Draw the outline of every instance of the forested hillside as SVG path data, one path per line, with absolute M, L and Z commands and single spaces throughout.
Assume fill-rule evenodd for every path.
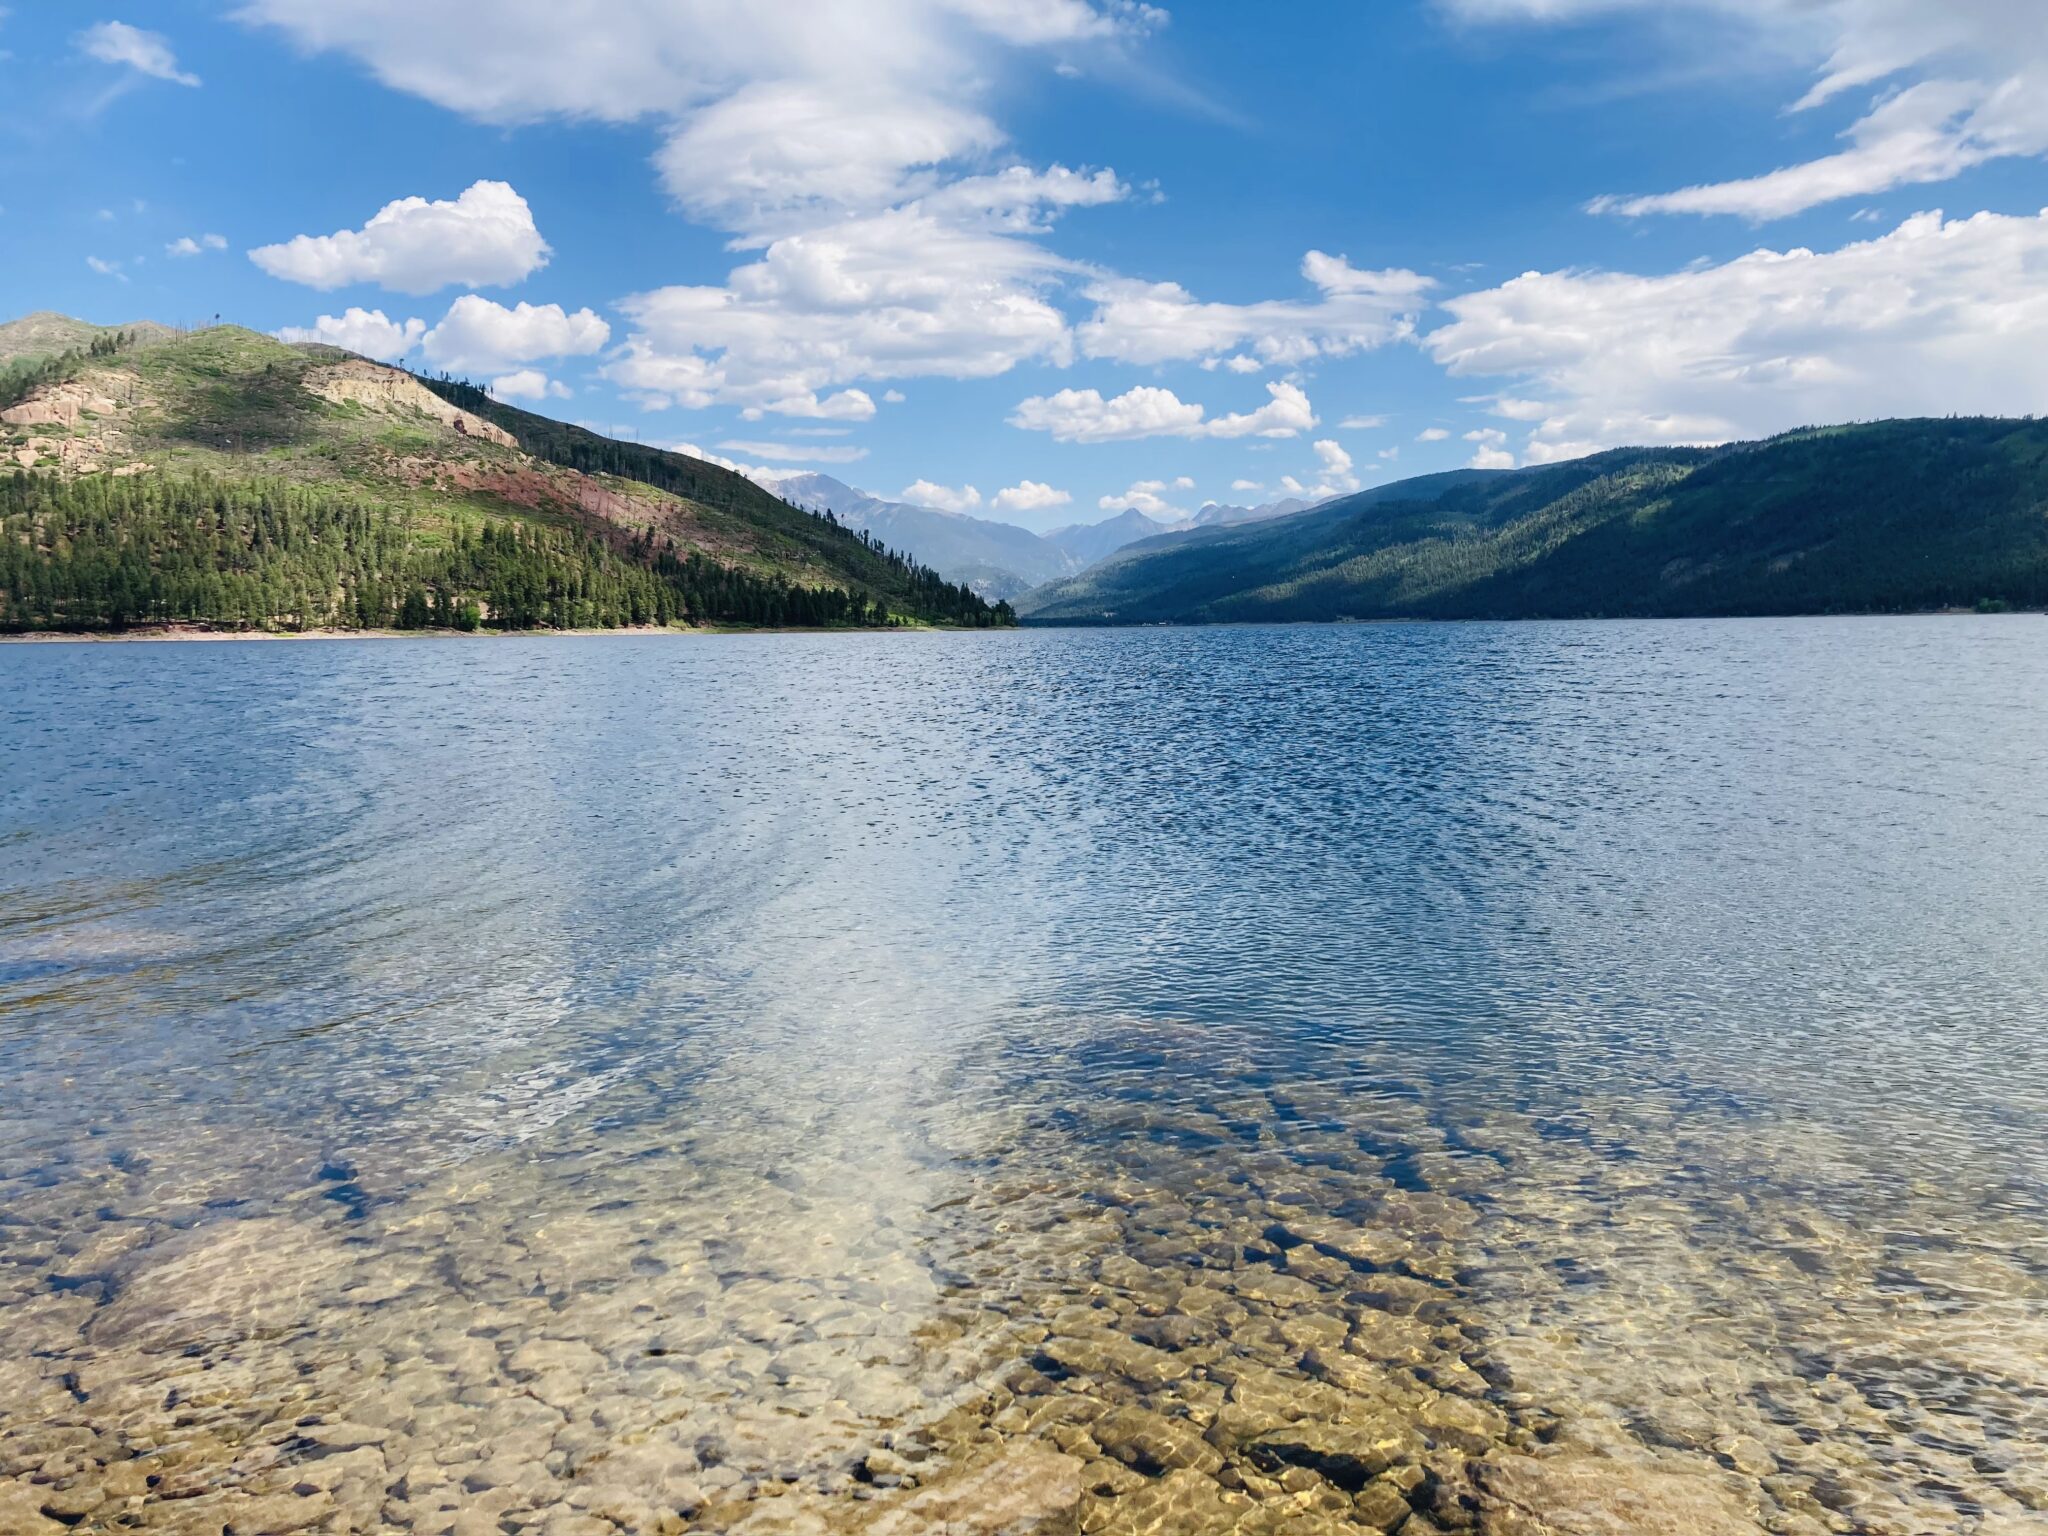
M 1033 622 L 1119 623 L 1420 618 L 1588 617 L 1893 612 L 1969 606 L 2048 606 L 2048 422 L 1949 418 L 1809 430 L 1719 449 L 1626 449 L 1545 468 L 1432 477 L 1390 486 L 1275 522 L 1141 543 L 1082 576 L 1031 593 L 1019 606 Z
M 326 347 L 296 347 L 229 326 L 193 333 L 99 329 L 50 315 L 0 328 L 0 627 L 78 630 L 167 621 L 245 627 L 357 626 L 535 628 L 682 622 L 784 626 L 1001 625 L 1014 617 L 903 556 L 777 499 L 735 474 L 690 458 L 624 444 L 491 403 L 452 405 L 409 375 Z

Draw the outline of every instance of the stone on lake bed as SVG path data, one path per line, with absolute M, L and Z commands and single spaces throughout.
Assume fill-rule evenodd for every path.
M 1173 1472 L 1090 1512 L 1079 1528 L 1088 1536 L 1232 1536 L 1253 1501 L 1244 1496 L 1227 1492 L 1209 1476 L 1190 1468 Z
M 1307 1469 L 1354 1493 L 1398 1462 L 1413 1460 L 1422 1450 L 1421 1440 L 1407 1424 L 1391 1417 L 1377 1417 L 1357 1423 L 1300 1423 L 1267 1432 L 1245 1446 L 1246 1453 L 1259 1468 L 1276 1473 L 1292 1466 Z
M 1083 1493 L 1081 1461 L 1038 1446 L 1018 1445 L 966 1467 L 893 1503 L 861 1528 L 867 1536 L 1069 1536 L 1078 1529 L 1078 1513 Z
M 1586 1455 L 1567 1455 L 1544 1458 L 1508 1455 L 1470 1465 L 1467 1470 L 1485 1536 L 1647 1536 L 1652 1533 L 1692 1536 L 1761 1536 L 1763 1527 L 1720 1482 L 1706 1476 L 1666 1470 L 1650 1464 Z
M 1090 1425 L 1091 1435 L 1107 1455 L 1145 1472 L 1190 1469 L 1211 1475 L 1222 1467 L 1223 1456 L 1190 1425 L 1141 1408 L 1115 1408 Z
M 1104 1334 L 1048 1338 L 1040 1347 L 1040 1352 L 1069 1374 L 1086 1377 L 1121 1377 L 1143 1388 L 1157 1388 L 1188 1377 L 1193 1367 L 1175 1354 L 1116 1335 Z

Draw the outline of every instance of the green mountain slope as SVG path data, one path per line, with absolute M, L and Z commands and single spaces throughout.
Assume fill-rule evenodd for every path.
M 1715 615 L 1906 611 L 1986 604 L 2048 605 L 2048 422 L 1957 418 L 1888 422 L 1801 432 L 1717 449 L 1623 449 L 1540 469 L 1431 476 L 1374 490 L 1276 522 L 1147 540 L 1078 577 L 1030 593 L 1018 603 L 1028 622 L 1103 623 Z
M 0 627 L 79 628 L 156 621 L 292 626 L 406 623 L 540 627 L 677 621 L 804 625 L 932 623 L 988 626 L 1011 616 L 879 545 L 783 503 L 736 474 L 687 457 L 620 443 L 483 400 L 475 412 L 451 403 L 410 375 L 324 346 L 293 346 L 232 326 L 186 334 L 93 327 L 40 315 L 0 328 L 0 340 L 17 349 L 0 404 Z

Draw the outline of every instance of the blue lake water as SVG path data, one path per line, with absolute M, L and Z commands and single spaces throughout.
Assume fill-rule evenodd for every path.
M 0 1508 L 100 1529 L 210 1530 L 281 1499 L 312 1529 L 441 1531 L 481 1507 L 498 1530 L 835 1529 L 996 1446 L 1045 1437 L 1087 1469 L 1090 1530 L 1212 1529 L 1312 1518 L 1365 1529 L 1375 1487 L 1398 1491 L 1416 1533 L 1494 1518 L 1457 1480 L 1490 1455 L 1625 1468 L 1783 1534 L 2048 1531 L 2048 623 L 2016 617 L 734 637 L 0 646 Z M 1258 1436 L 1368 1410 L 1422 1426 L 1374 1480 L 1282 1472 Z M 1155 1414 L 1218 1450 L 1172 1469 L 1116 1414 Z M 1019 1406 L 1061 1400 L 1058 1434 Z

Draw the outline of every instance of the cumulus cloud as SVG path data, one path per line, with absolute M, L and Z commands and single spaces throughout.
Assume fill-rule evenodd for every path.
M 1202 404 L 1182 401 L 1170 390 L 1155 386 L 1139 386 L 1108 400 L 1096 389 L 1064 389 L 1050 396 L 1026 398 L 1008 420 L 1016 428 L 1049 432 L 1059 442 L 1125 441 L 1160 436 L 1227 439 L 1244 437 L 1287 438 L 1313 428 L 1319 422 L 1304 391 L 1293 383 L 1268 383 L 1269 402 L 1253 411 L 1209 418 Z
M 364 61 L 384 82 L 486 123 L 519 124 L 552 117 L 622 123 L 652 118 L 665 125 L 657 165 L 670 192 L 694 214 L 760 237 L 792 231 L 829 216 L 895 207 L 943 183 L 942 166 L 997 149 L 1004 137 L 980 106 L 1003 52 L 1104 48 L 1149 29 L 1165 15 L 1148 7 L 1072 0 L 807 0 L 803 4 L 741 5 L 729 0 L 615 0 L 597 26 L 582 9 L 543 0 L 498 0 L 485 27 L 462 7 L 387 0 L 244 0 L 241 18 L 281 30 L 304 49 L 343 52 Z
M 1472 430 L 1464 434 L 1464 440 L 1476 444 L 1470 467 L 1480 469 L 1509 469 L 1515 466 L 1515 455 L 1506 448 L 1507 434 L 1499 429 L 1486 428 Z
M 392 291 L 420 295 L 451 285 L 478 287 L 513 284 L 546 264 L 551 251 L 536 227 L 529 205 L 507 182 L 477 181 L 452 202 L 409 197 L 388 203 L 361 228 L 322 236 L 300 235 L 287 242 L 252 249 L 251 260 L 272 276 L 322 290 L 370 282 Z
M 999 490 L 991 500 L 991 505 L 997 510 L 1013 512 L 1036 511 L 1069 504 L 1073 499 L 1069 492 L 1043 483 L 1025 479 L 1017 485 Z
M 565 384 L 551 379 L 541 370 L 529 368 L 514 371 L 492 379 L 488 387 L 489 394 L 500 400 L 523 399 L 533 401 L 570 398 L 572 392 Z
M 955 488 L 920 479 L 903 489 L 898 499 L 905 503 L 958 513 L 966 513 L 982 505 L 982 496 L 972 484 Z
M 1316 301 L 1262 301 L 1246 304 L 1200 302 L 1179 284 L 1106 276 L 1091 283 L 1084 292 L 1096 305 L 1093 315 L 1076 329 L 1080 348 L 1086 356 L 1140 364 L 1215 358 L 1244 349 L 1255 364 L 1292 366 L 1378 347 L 1410 336 L 1434 281 L 1407 270 L 1361 271 L 1342 258 L 1311 250 L 1302 261 L 1301 274 L 1321 292 Z
M 1453 321 L 1425 338 L 1433 357 L 1454 375 L 1508 379 L 1547 403 L 1527 438 L 1526 456 L 1537 463 L 1621 444 L 1717 443 L 1820 422 L 1956 412 L 2040 412 L 2048 400 L 2048 211 L 2028 217 L 1990 214 L 1946 222 L 1939 213 L 1918 214 L 1887 235 L 1829 252 L 1761 249 L 1726 263 L 1656 277 L 1597 271 L 1531 272 L 1499 287 L 1447 301 Z
M 1245 479 L 1237 479 L 1232 482 L 1230 487 L 1233 491 L 1244 492 L 1257 492 L 1265 490 L 1264 483 Z
M 458 372 L 487 372 L 549 358 L 590 355 L 600 351 L 610 338 L 610 326 L 587 307 L 570 313 L 557 304 L 535 305 L 523 301 L 510 308 L 470 293 L 457 298 L 441 321 L 423 336 L 423 355 L 435 366 Z
M 1319 501 L 1356 491 L 1360 485 L 1352 456 L 1335 440 L 1318 440 L 1312 445 L 1319 461 L 1318 470 L 1312 478 L 1305 481 L 1292 475 L 1283 476 L 1280 483 L 1282 488 L 1294 496 L 1311 501 Z
M 195 257 L 204 253 L 225 250 L 228 243 L 224 237 L 218 234 L 209 233 L 196 237 L 186 236 L 165 244 L 166 255 L 179 258 Z
M 1436 427 L 1425 428 L 1415 439 L 1419 443 L 1433 443 L 1447 440 L 1451 435 L 1447 429 Z
M 1601 197 L 1593 209 L 1633 216 L 1674 213 L 1729 214 L 1760 220 L 1787 216 L 1822 203 L 1946 180 L 1990 160 L 2048 154 L 2048 14 L 2033 0 L 1689 0 L 1684 9 L 1725 17 L 1813 64 L 1815 84 L 1791 107 L 1805 113 L 1850 93 L 1885 87 L 1846 131 L 1837 153 L 1745 178 L 1644 195 Z M 1663 19 L 1678 7 L 1663 0 L 1446 0 L 1453 8 L 1477 20 L 1575 21 L 1596 14 L 1640 12 Z
M 128 281 L 121 262 L 92 255 L 88 255 L 85 259 L 86 264 L 90 270 L 99 275 L 113 277 L 123 282 Z
M 303 48 L 353 55 L 389 84 L 483 121 L 510 125 L 543 119 L 654 120 L 663 139 L 654 161 L 664 186 L 686 213 L 730 232 L 732 248 L 757 254 L 717 283 L 658 287 L 621 305 L 632 326 L 607 375 L 646 407 L 734 405 L 753 415 L 823 416 L 874 404 L 855 384 L 927 377 L 985 379 L 1027 363 L 1070 364 L 1080 335 L 1091 355 L 1136 362 L 1215 356 L 1220 366 L 1243 371 L 1342 354 L 1407 335 L 1425 278 L 1355 270 L 1344 259 L 1311 252 L 1301 268 L 1315 296 L 1296 302 L 1203 304 L 1175 285 L 1140 283 L 1056 255 L 1043 241 L 1061 214 L 1129 199 L 1133 190 L 1109 168 L 1017 164 L 988 108 L 997 83 L 1021 60 L 1053 64 L 1128 47 L 1167 17 L 1136 0 L 818 0 L 746 7 L 729 0 L 616 0 L 601 27 L 553 0 L 500 0 L 486 28 L 450 6 L 394 0 L 243 0 L 238 16 L 282 32 Z M 325 276 L 342 262 L 323 248 L 299 253 L 295 267 Z M 1093 309 L 1078 334 L 1069 308 Z
M 350 307 L 342 316 L 320 315 L 311 327 L 284 327 L 274 334 L 287 343 L 318 343 L 339 347 L 364 356 L 387 361 L 396 359 L 416 348 L 427 329 L 425 321 L 413 317 L 396 323 L 382 311 Z
M 78 35 L 77 42 L 82 52 L 97 61 L 125 67 L 145 76 L 195 88 L 202 84 L 198 76 L 179 69 L 173 48 L 162 34 L 143 30 L 119 21 L 105 21 L 88 28 Z
M 719 285 L 673 286 L 630 297 L 619 305 L 635 328 L 607 376 L 653 405 L 736 404 L 761 412 L 803 416 L 825 412 L 819 393 L 865 378 L 993 377 L 1029 360 L 1064 364 L 1073 356 L 1067 320 L 1045 292 L 1070 266 L 1029 240 L 950 220 L 913 206 L 778 239 Z M 854 390 L 845 403 L 873 409 L 870 397 Z

